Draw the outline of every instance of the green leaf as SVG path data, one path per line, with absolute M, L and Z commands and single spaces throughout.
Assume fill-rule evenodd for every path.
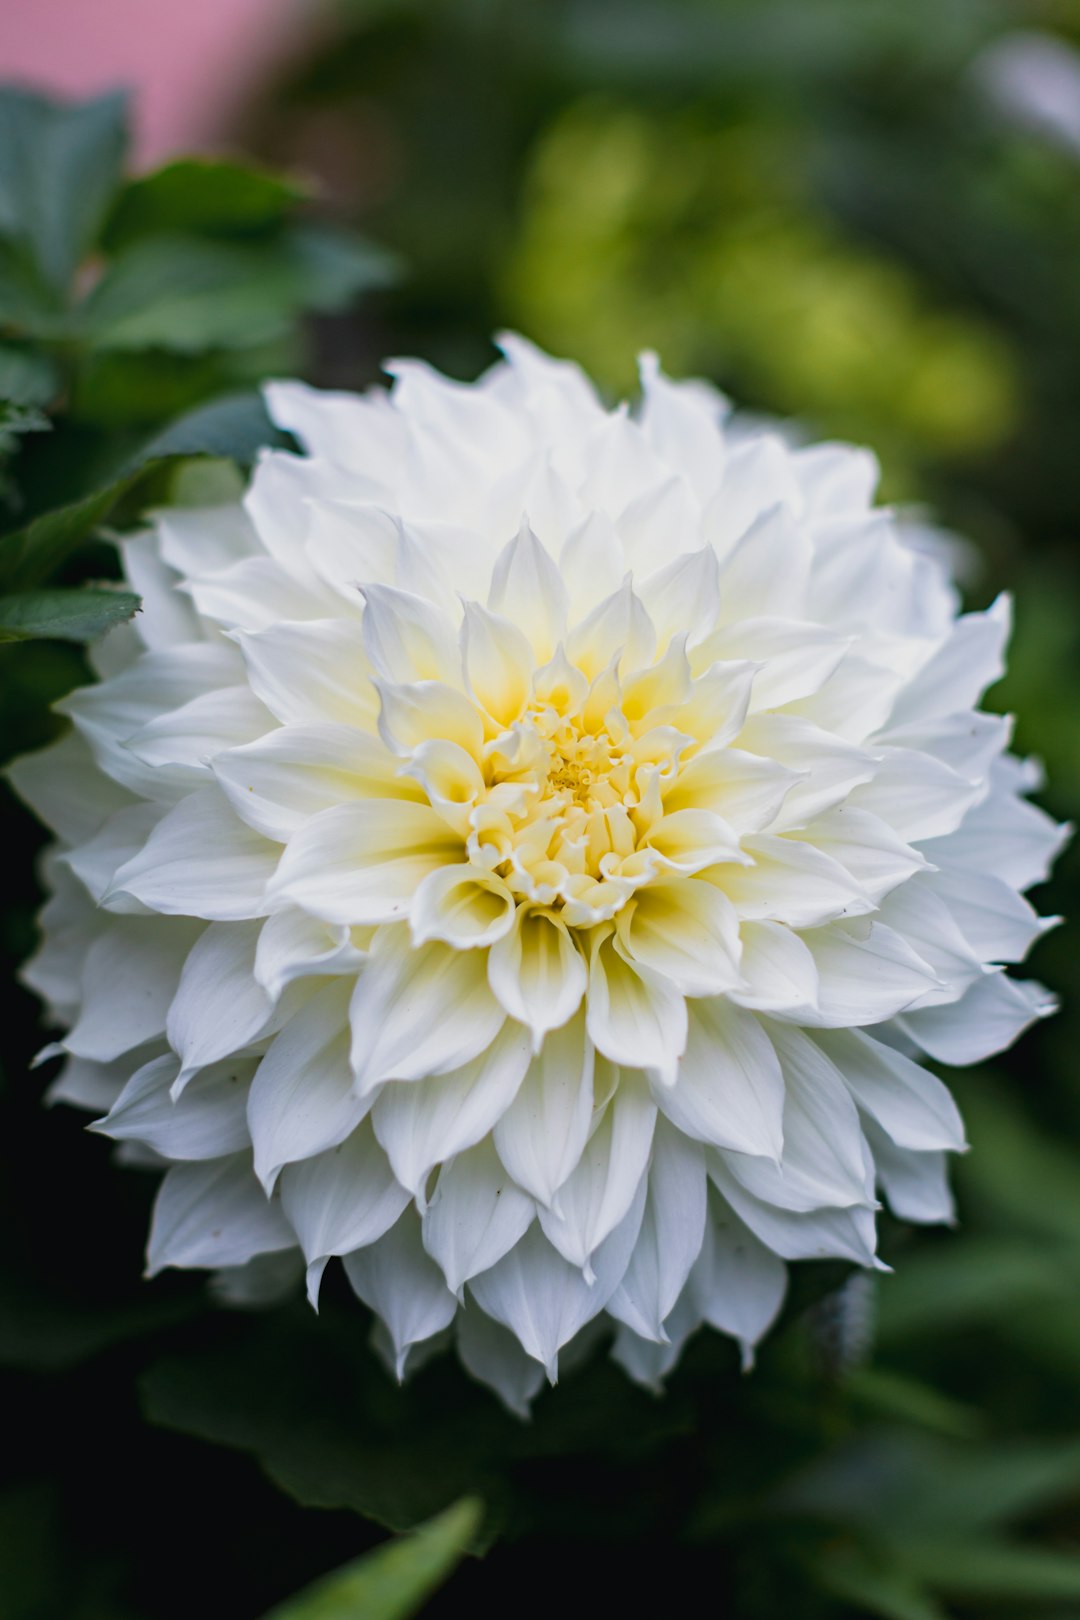
M 290 210 L 309 195 L 309 188 L 295 178 L 228 160 L 187 156 L 173 161 L 155 171 L 129 182 L 119 194 L 104 230 L 104 242 L 111 253 L 142 237 L 165 233 L 233 236 L 261 230 L 281 222 Z
M 97 639 L 116 625 L 130 619 L 140 605 L 140 597 L 128 591 L 85 588 L 47 590 L 0 596 L 0 642 L 34 639 L 57 639 L 86 642 Z
M 55 396 L 60 386 L 60 375 L 52 361 L 35 350 L 8 344 L 0 344 L 0 400 L 22 407 L 44 406 Z
M 1058 1257 L 1022 1242 L 985 1237 L 957 1237 L 942 1247 L 931 1247 L 906 1256 L 894 1275 L 879 1279 L 877 1335 L 880 1344 L 889 1347 L 928 1335 L 936 1339 L 953 1329 L 1008 1319 L 1010 1314 L 1035 1304 L 1067 1298 L 1075 1287 L 1076 1277 Z
M 881 1620 L 946 1620 L 945 1614 L 929 1592 L 906 1572 L 873 1559 L 862 1549 L 850 1546 L 825 1549 L 811 1564 L 812 1577 L 823 1590 L 858 1609 L 860 1614 L 877 1617 Z
M 904 1563 L 915 1575 L 946 1596 L 985 1597 L 995 1601 L 1020 1600 L 1066 1601 L 1080 1599 L 1080 1557 L 1048 1548 L 982 1540 L 964 1541 L 942 1536 L 923 1541 L 905 1540 L 902 1550 Z
M 978 1436 L 985 1428 L 985 1421 L 980 1411 L 954 1400 L 928 1385 L 896 1372 L 872 1366 L 855 1368 L 844 1381 L 844 1388 L 857 1404 L 875 1415 L 899 1419 L 944 1435 L 965 1438 Z
M 46 282 L 57 292 L 67 292 L 77 266 L 95 241 L 109 203 L 120 179 L 126 140 L 126 98 L 118 93 L 76 104 L 63 104 L 31 91 L 9 86 L 0 89 L 0 234 L 26 246 Z
M 412 1533 L 385 1544 L 309 1587 L 306 1591 L 276 1607 L 264 1620 L 405 1620 L 416 1614 L 422 1603 L 447 1579 L 466 1553 L 479 1527 L 482 1511 L 481 1503 L 466 1497 Z
M 85 539 L 94 533 L 143 477 L 173 457 L 208 456 L 250 463 L 260 445 L 283 441 L 270 422 L 258 395 L 238 395 L 211 402 L 184 416 L 150 440 L 120 468 L 114 480 L 76 502 L 43 515 L 0 542 L 0 577 L 9 588 L 23 589 L 42 581 Z
M 944 1525 L 963 1538 L 1028 1516 L 1080 1495 L 1080 1441 L 995 1441 L 976 1444 L 949 1443 L 912 1430 L 884 1429 L 866 1432 L 818 1461 L 780 1491 L 778 1499 L 785 1510 L 847 1526 L 858 1525 L 901 1546 L 910 1538 L 931 1538 Z
M 176 235 L 139 240 L 119 254 L 84 304 L 79 318 L 86 338 L 99 348 L 124 350 L 155 347 L 189 355 L 216 348 L 240 348 L 268 341 L 284 332 L 301 312 L 338 310 L 364 290 L 388 283 L 393 269 L 389 256 L 347 233 L 307 226 L 291 228 L 275 242 L 239 243 Z
M 253 392 L 223 397 L 201 406 L 179 418 L 148 440 L 125 466 L 131 471 L 169 457 L 207 456 L 230 460 L 241 465 L 250 465 L 260 449 L 268 445 L 283 445 L 289 442 L 272 424 L 260 396 Z
M 175 1329 L 197 1312 L 200 1303 L 197 1296 L 154 1295 L 150 1290 L 132 1303 L 112 1304 L 62 1297 L 53 1279 L 49 1289 L 39 1276 L 20 1276 L 6 1265 L 0 1269 L 0 1366 L 42 1373 L 63 1373 L 119 1344 Z
M 498 1457 L 520 1440 L 520 1426 L 485 1395 L 456 1401 L 424 1402 L 414 1385 L 408 1401 L 392 1391 L 385 1372 L 366 1347 L 367 1323 L 355 1310 L 335 1320 L 328 1311 L 312 1324 L 297 1305 L 233 1327 L 227 1343 L 165 1359 L 151 1367 L 140 1384 L 144 1409 L 150 1421 L 254 1455 L 275 1483 L 305 1506 L 351 1509 L 394 1530 L 409 1530 L 462 1495 L 481 1495 L 493 1509 L 499 1501 Z M 489 1541 L 495 1527 L 489 1522 L 480 1534 L 480 1545 Z
M 1011 1091 L 994 1076 L 981 1073 L 973 1084 L 970 1076 L 961 1086 L 963 1110 L 973 1151 L 958 1173 L 965 1193 L 1008 1232 L 1025 1231 L 1040 1239 L 1051 1238 L 1080 1250 L 1080 1183 L 1077 1176 L 1075 1151 L 1070 1143 L 1047 1134 L 1034 1123 L 1018 1091 Z

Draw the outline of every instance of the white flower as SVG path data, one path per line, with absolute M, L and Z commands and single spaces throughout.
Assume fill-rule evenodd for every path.
M 393 365 L 394 389 L 356 397 L 272 384 L 268 405 L 306 453 L 266 452 L 239 504 L 168 510 L 123 550 L 143 612 L 99 649 L 101 682 L 66 699 L 72 734 L 13 770 L 17 787 L 56 833 L 42 947 L 26 973 L 67 1035 L 55 1097 L 100 1112 L 99 1129 L 167 1168 L 152 1221 L 148 1267 L 215 1267 L 228 1297 L 263 1298 L 305 1266 L 312 1302 L 332 1256 L 378 1318 L 399 1374 L 412 1347 L 453 1326 L 465 1366 L 521 1409 L 585 1325 L 606 1317 L 627 1371 L 655 1383 L 703 1321 L 752 1348 L 780 1308 L 788 1259 L 830 1256 L 874 1266 L 876 1190 L 907 1220 L 948 1220 L 945 1155 L 964 1146 L 955 1104 L 919 1057 L 965 1065 L 1001 1049 L 1050 1004 L 1041 989 L 1005 976 L 1044 926 L 1020 893 L 1045 875 L 1061 832 L 1025 799 L 1034 773 L 1005 752 L 1009 722 L 973 707 L 1001 670 L 1007 605 L 962 617 L 941 563 L 907 545 L 890 511 L 871 508 L 877 467 L 866 452 L 834 445 L 795 449 L 766 428 L 725 427 L 723 401 L 701 384 L 673 384 L 646 358 L 640 409 L 605 411 L 578 370 L 507 337 L 504 362 L 467 387 L 411 361 Z

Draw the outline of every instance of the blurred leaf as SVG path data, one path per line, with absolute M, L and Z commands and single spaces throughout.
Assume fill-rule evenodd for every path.
M 198 408 L 150 439 L 121 469 L 113 482 L 76 502 L 40 516 L 24 528 L 0 540 L 0 579 L 17 588 L 35 584 L 54 570 L 79 543 L 94 533 L 123 498 L 131 493 L 139 479 L 170 458 L 205 455 L 249 464 L 260 446 L 280 440 L 258 395 L 235 395 Z
M 6 1268 L 0 1272 L 0 1366 L 39 1372 L 65 1372 L 112 1346 L 178 1326 L 200 1308 L 197 1296 L 166 1297 L 146 1291 L 131 1304 L 88 1305 L 85 1301 L 62 1297 L 53 1278 L 47 1286 L 40 1277 L 20 1277 Z
M 31 349 L 8 344 L 0 344 L 0 399 L 20 406 L 44 406 L 53 398 L 60 386 L 59 373 L 53 362 L 43 355 Z
M 132 617 L 140 605 L 140 598 L 132 592 L 108 589 L 47 590 L 0 596 L 0 642 L 47 638 L 86 642 L 97 639 L 108 630 Z
M 944 1612 L 929 1593 L 907 1573 L 874 1560 L 862 1549 L 846 1546 L 826 1548 L 811 1564 L 812 1575 L 822 1589 L 848 1604 L 856 1606 L 861 1614 L 887 1620 L 947 1620 Z
M 1080 1557 L 1037 1546 L 1010 1545 L 988 1540 L 962 1542 L 949 1535 L 924 1541 L 910 1540 L 903 1543 L 903 1561 L 917 1576 L 944 1594 L 1001 1601 L 1080 1599 Z
M 310 1323 L 298 1308 L 266 1315 L 215 1348 L 163 1359 L 148 1370 L 141 1383 L 144 1410 L 150 1421 L 255 1455 L 275 1483 L 305 1506 L 351 1509 L 394 1530 L 409 1530 L 463 1494 L 481 1494 L 493 1507 L 497 1478 L 490 1470 L 500 1445 L 516 1439 L 519 1426 L 486 1397 L 435 1413 L 392 1394 L 382 1367 L 375 1364 L 365 1344 L 366 1324 L 354 1309 L 347 1320 L 332 1322 L 327 1314 Z M 479 1535 L 484 1546 L 493 1532 L 490 1523 Z
M 894 1275 L 880 1279 L 878 1304 L 877 1337 L 882 1346 L 891 1346 L 929 1334 L 935 1339 L 958 1328 L 999 1320 L 1034 1303 L 1059 1300 L 1073 1292 L 1077 1281 L 1071 1269 L 1054 1255 L 1021 1243 L 991 1236 L 951 1236 L 947 1244 L 907 1254 Z
M 66 105 L 26 89 L 0 86 L 0 234 L 27 246 L 47 283 L 58 292 L 66 291 L 78 265 L 96 237 L 109 202 L 119 182 L 126 139 L 126 98 L 114 93 L 95 100 Z
M 166 457 L 206 456 L 226 459 L 245 466 L 253 461 L 259 449 L 272 444 L 282 445 L 287 442 L 271 422 L 260 396 L 255 393 L 243 393 L 214 400 L 184 415 L 152 437 L 125 466 L 130 471 Z
M 392 275 L 390 256 L 347 233 L 306 225 L 289 230 L 278 242 L 254 244 L 205 240 L 190 236 L 157 236 L 137 241 L 119 253 L 80 311 L 79 320 L 90 342 L 102 348 L 123 349 L 157 347 L 187 354 L 220 347 L 240 348 L 279 336 L 303 310 L 330 311 L 341 307 L 363 291 L 386 284 Z
M 893 1371 L 871 1366 L 862 1366 L 854 1369 L 844 1381 L 845 1390 L 857 1405 L 877 1416 L 898 1419 L 941 1434 L 962 1438 L 978 1436 L 985 1428 L 985 1420 L 978 1410 L 954 1400 L 927 1384 Z
M 274 1609 L 264 1620 L 406 1620 L 417 1612 L 422 1602 L 446 1580 L 465 1554 L 478 1529 L 482 1513 L 481 1504 L 466 1497 L 410 1534 L 379 1547 Z
M 295 178 L 234 161 L 196 156 L 177 159 L 149 174 L 130 181 L 119 194 L 105 226 L 103 242 L 111 253 L 142 237 L 175 232 L 232 236 L 280 223 L 293 207 L 308 196 L 308 188 Z
M 1080 1249 L 1080 1186 L 1074 1145 L 1050 1135 L 1033 1122 L 1020 1092 L 1010 1090 L 994 1076 L 983 1073 L 975 1077 L 965 1077 L 960 1087 L 965 1120 L 974 1150 L 963 1162 L 958 1174 L 969 1198 L 974 1195 L 987 1213 L 1010 1232 L 1027 1230 L 1039 1238 L 1053 1238 Z
M 779 1492 L 781 1508 L 847 1526 L 858 1525 L 898 1546 L 942 1532 L 942 1526 L 961 1537 L 1014 1521 L 1080 1495 L 1080 1441 L 1012 1441 L 1003 1439 L 967 1444 L 946 1441 L 897 1427 L 865 1432 L 812 1465 Z
M 47 329 L 55 323 L 62 306 L 60 300 L 43 285 L 29 258 L 28 251 L 22 244 L 5 241 L 0 235 L 0 331 L 10 329 L 34 332 L 39 328 Z

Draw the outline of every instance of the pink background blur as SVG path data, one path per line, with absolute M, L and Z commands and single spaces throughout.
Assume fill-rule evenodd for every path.
M 76 98 L 123 86 L 134 89 L 135 162 L 138 168 L 194 146 L 209 147 L 228 131 L 231 119 L 246 97 L 287 51 L 290 41 L 316 21 L 323 8 L 316 0 L 0 0 L 0 77 Z

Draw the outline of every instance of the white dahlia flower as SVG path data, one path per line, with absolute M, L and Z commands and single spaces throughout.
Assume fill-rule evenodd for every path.
M 258 1300 L 305 1272 L 313 1304 L 328 1260 L 339 1256 L 400 1374 L 413 1347 L 453 1328 L 464 1364 L 521 1410 L 572 1339 L 601 1318 L 627 1371 L 655 1384 L 703 1321 L 738 1340 L 746 1358 L 781 1306 L 788 1260 L 829 1256 L 874 1267 L 877 1192 L 906 1220 L 949 1220 L 946 1155 L 964 1144 L 951 1094 L 920 1060 L 966 1065 L 1002 1048 L 1050 1005 L 1044 991 L 1006 976 L 1043 926 L 1020 892 L 1045 875 L 1061 832 L 1025 799 L 1033 772 L 1006 753 L 1009 723 L 974 706 L 1001 670 L 1007 605 L 963 616 L 941 563 L 909 545 L 891 512 L 871 507 L 877 467 L 867 452 L 830 444 L 795 449 L 767 427 L 726 426 L 723 400 L 702 384 L 669 382 L 646 357 L 641 408 L 606 411 L 580 371 L 506 337 L 504 361 L 467 387 L 412 361 L 390 365 L 394 388 L 357 397 L 271 384 L 268 407 L 304 452 L 267 451 L 238 504 L 164 511 L 122 551 L 144 611 L 99 649 L 100 681 L 63 701 L 71 734 L 12 771 L 19 790 L 61 840 L 48 857 L 44 942 L 25 975 L 66 1033 L 55 1097 L 105 1114 L 94 1127 L 165 1167 L 149 1238 L 149 1267 L 217 1267 L 227 1296 Z

